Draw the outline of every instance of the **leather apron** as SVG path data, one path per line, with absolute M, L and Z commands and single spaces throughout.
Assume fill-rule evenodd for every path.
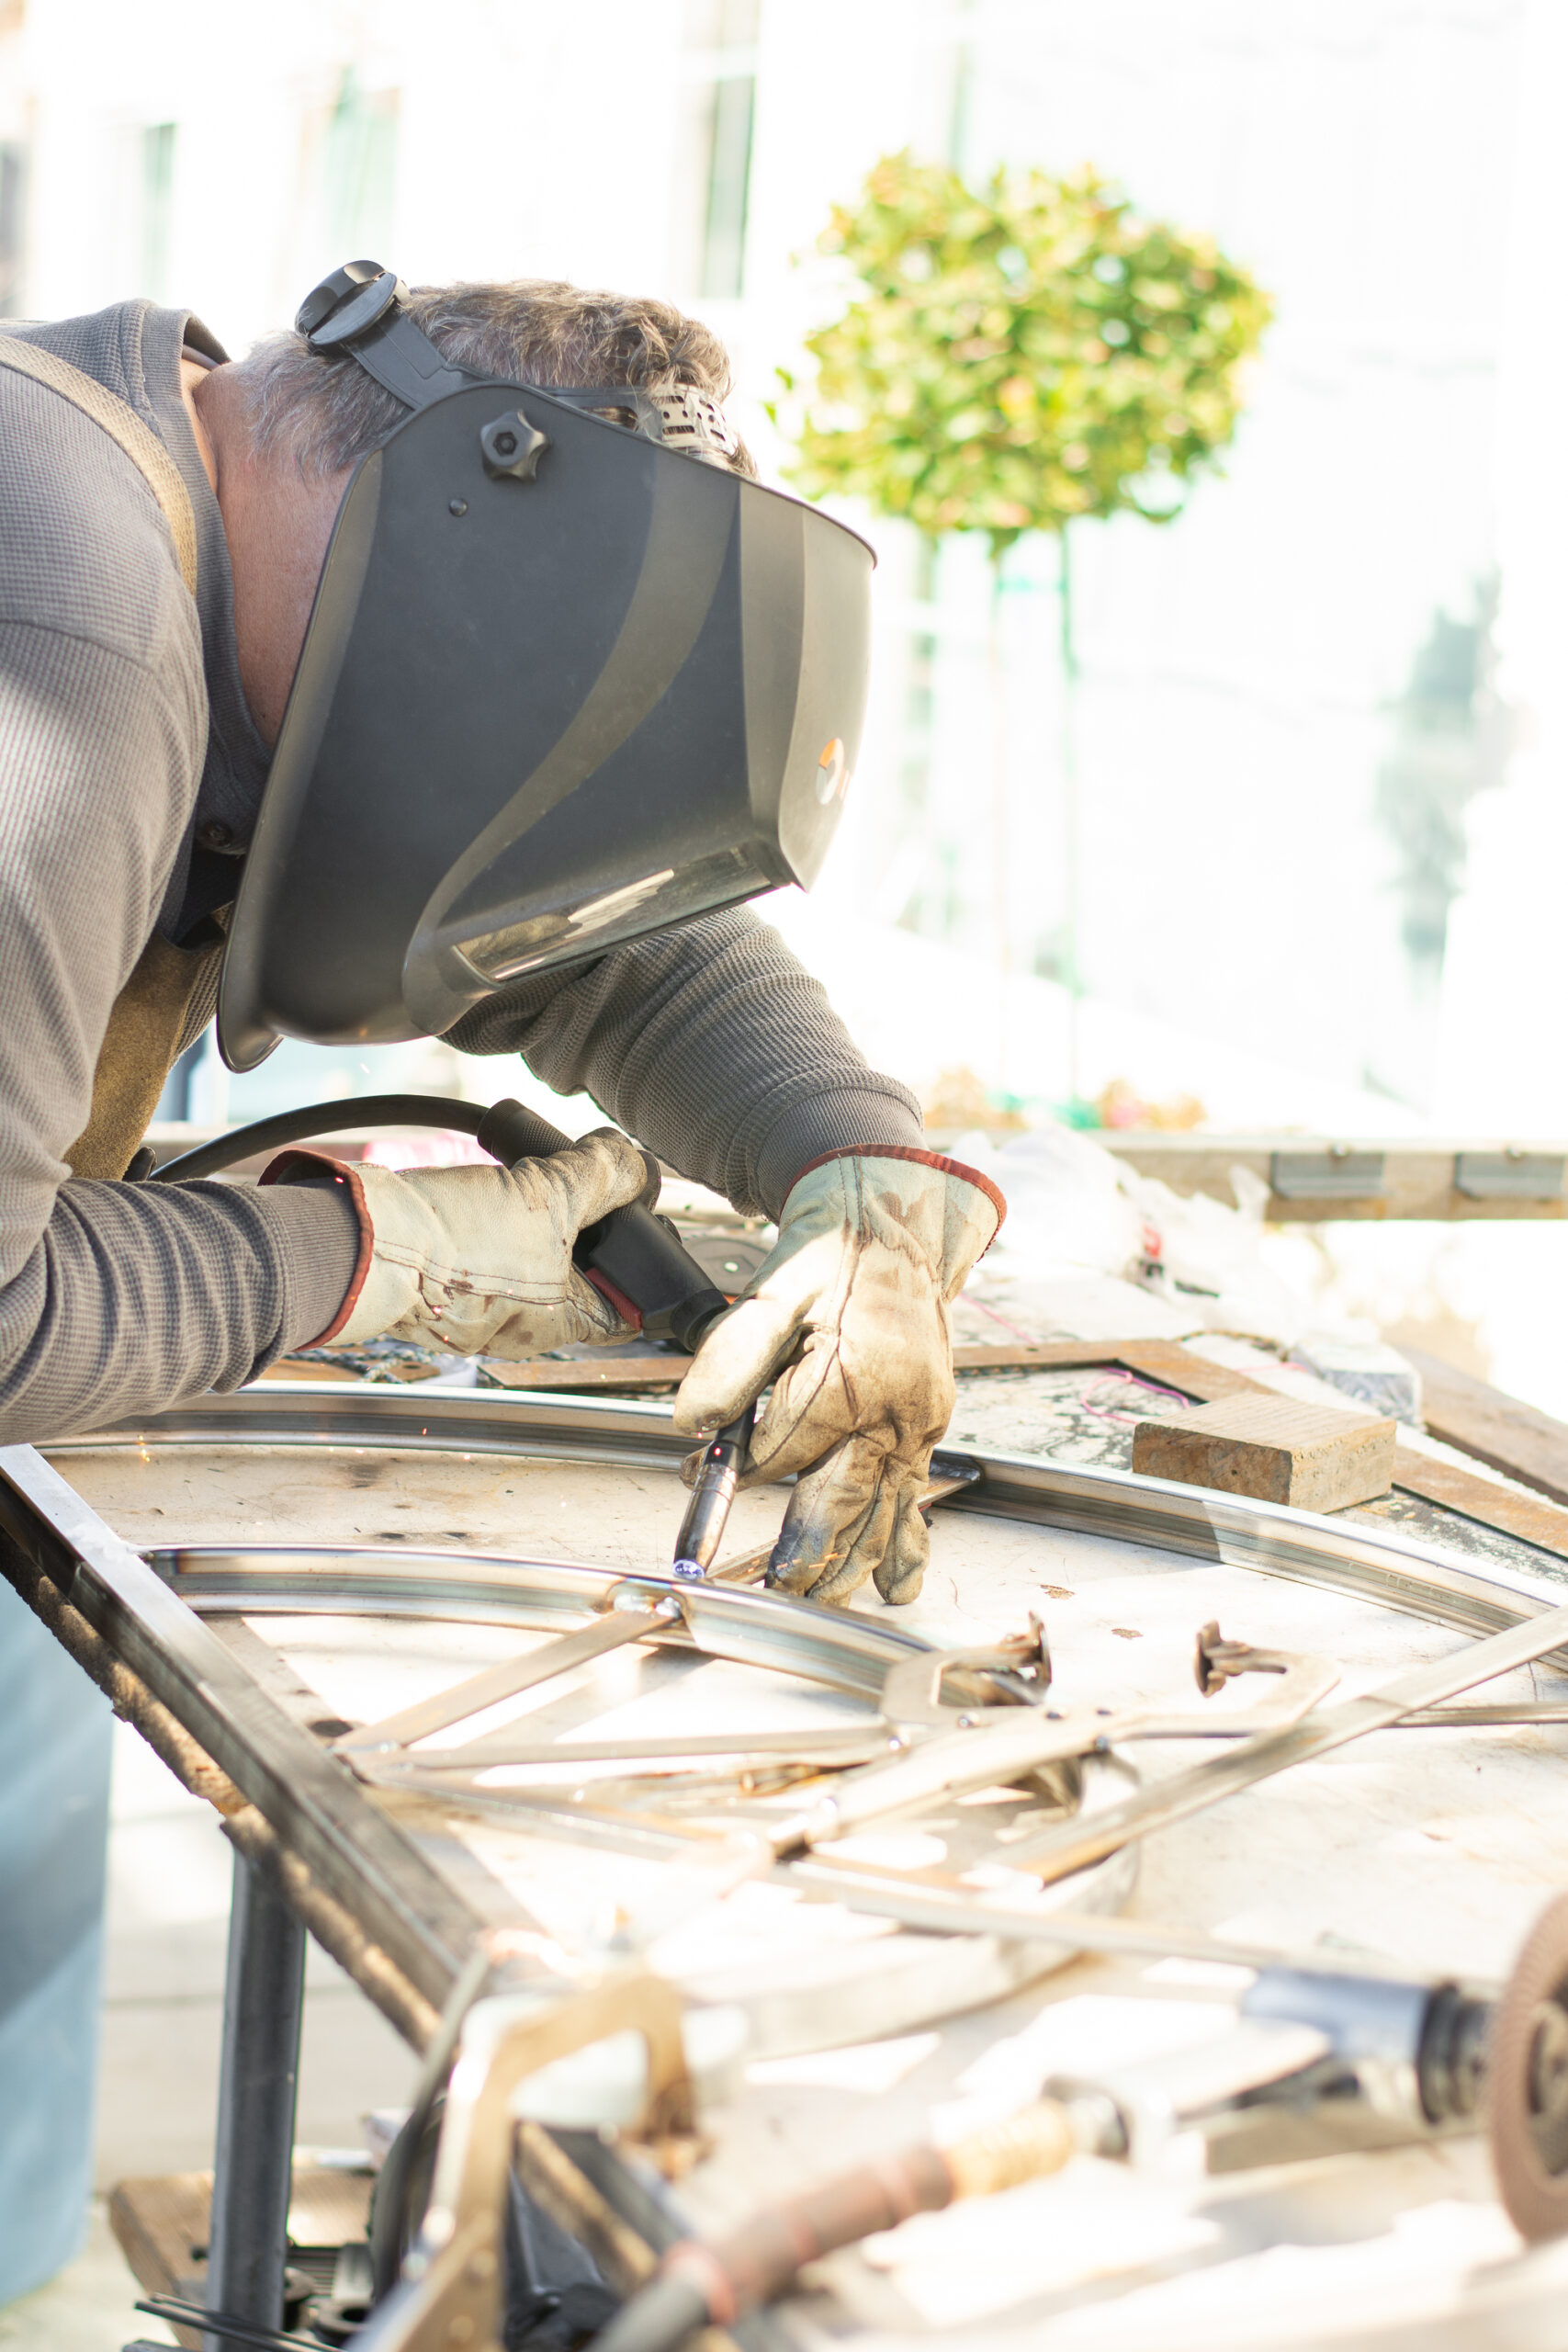
M 118 1179 L 126 1173 L 150 1123 L 171 1069 L 187 1042 L 188 1017 L 194 1001 L 203 996 L 210 1003 L 210 982 L 224 952 L 222 939 L 199 947 L 181 948 L 154 933 L 114 1004 L 96 1062 L 88 1125 L 64 1155 L 75 1178 Z

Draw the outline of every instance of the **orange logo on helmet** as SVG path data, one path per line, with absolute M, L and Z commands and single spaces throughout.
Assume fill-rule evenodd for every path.
M 843 800 L 851 781 L 851 774 L 845 747 L 840 739 L 833 738 L 825 747 L 820 755 L 816 784 L 817 796 L 820 804 L 826 808 L 835 799 Z

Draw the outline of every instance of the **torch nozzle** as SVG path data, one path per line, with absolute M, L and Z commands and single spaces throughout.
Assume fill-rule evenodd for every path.
M 753 1429 L 756 1408 L 754 1401 L 734 1420 L 721 1428 L 705 1447 L 698 1474 L 676 1541 L 672 1572 L 678 1577 L 693 1580 L 705 1578 L 716 1556 L 723 1535 Z

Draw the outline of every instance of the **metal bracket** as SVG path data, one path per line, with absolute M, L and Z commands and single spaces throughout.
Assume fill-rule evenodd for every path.
M 1228 1641 L 1221 1634 L 1218 1621 L 1211 1621 L 1201 1628 L 1197 1636 L 1194 1664 L 1195 1680 L 1202 1696 L 1213 1696 L 1227 1679 L 1250 1672 L 1277 1672 L 1285 1675 L 1301 1663 L 1299 1654 L 1271 1651 L 1236 1641 Z
M 879 1704 L 883 1721 L 893 1728 L 965 1728 L 1005 1709 L 1010 1714 L 1019 1704 L 1036 1705 L 1043 1701 L 1051 1680 L 1050 1655 L 1043 1621 L 1031 1612 L 1028 1632 L 983 1647 L 931 1653 L 897 1662 L 886 1674 Z M 970 1686 L 968 1695 L 946 1696 L 949 1675 Z
M 1384 1154 L 1380 1151 L 1359 1151 L 1345 1144 L 1332 1144 L 1324 1152 L 1274 1152 L 1270 1164 L 1270 1188 L 1281 1199 L 1367 1199 L 1382 1197 L 1386 1191 Z
M 695 2123 L 682 2034 L 680 1998 L 672 1987 L 651 1973 L 637 1970 L 543 2008 L 536 1998 L 501 1995 L 477 2003 L 468 2013 L 447 2095 L 430 2204 L 399 2285 L 355 2339 L 359 2352 L 500 2352 L 503 2283 L 503 2222 L 514 2128 L 512 2107 L 518 2086 L 546 2064 L 619 2032 L 637 2030 L 647 2045 L 649 2091 L 643 2128 L 651 2137 L 690 2132 Z
M 1455 1156 L 1453 1182 L 1455 1191 L 1472 1199 L 1556 1200 L 1562 1195 L 1568 1163 L 1562 1154 L 1529 1153 L 1517 1147 L 1508 1147 L 1500 1152 L 1461 1152 Z

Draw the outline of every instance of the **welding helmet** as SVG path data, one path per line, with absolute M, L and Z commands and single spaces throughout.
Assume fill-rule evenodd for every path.
M 389 1041 L 445 1033 L 468 1011 L 517 981 L 784 884 L 812 884 L 836 828 L 859 743 L 867 682 L 870 548 L 814 508 L 731 471 L 736 443 L 716 404 L 691 390 L 651 395 L 627 385 L 562 389 L 490 379 L 447 363 L 406 310 L 407 288 L 390 272 L 363 261 L 337 272 L 310 295 L 296 323 L 318 351 L 351 353 L 411 413 L 355 470 L 335 523 L 231 924 L 218 1012 L 221 1053 L 233 1069 L 253 1069 L 285 1035 L 321 1043 Z

